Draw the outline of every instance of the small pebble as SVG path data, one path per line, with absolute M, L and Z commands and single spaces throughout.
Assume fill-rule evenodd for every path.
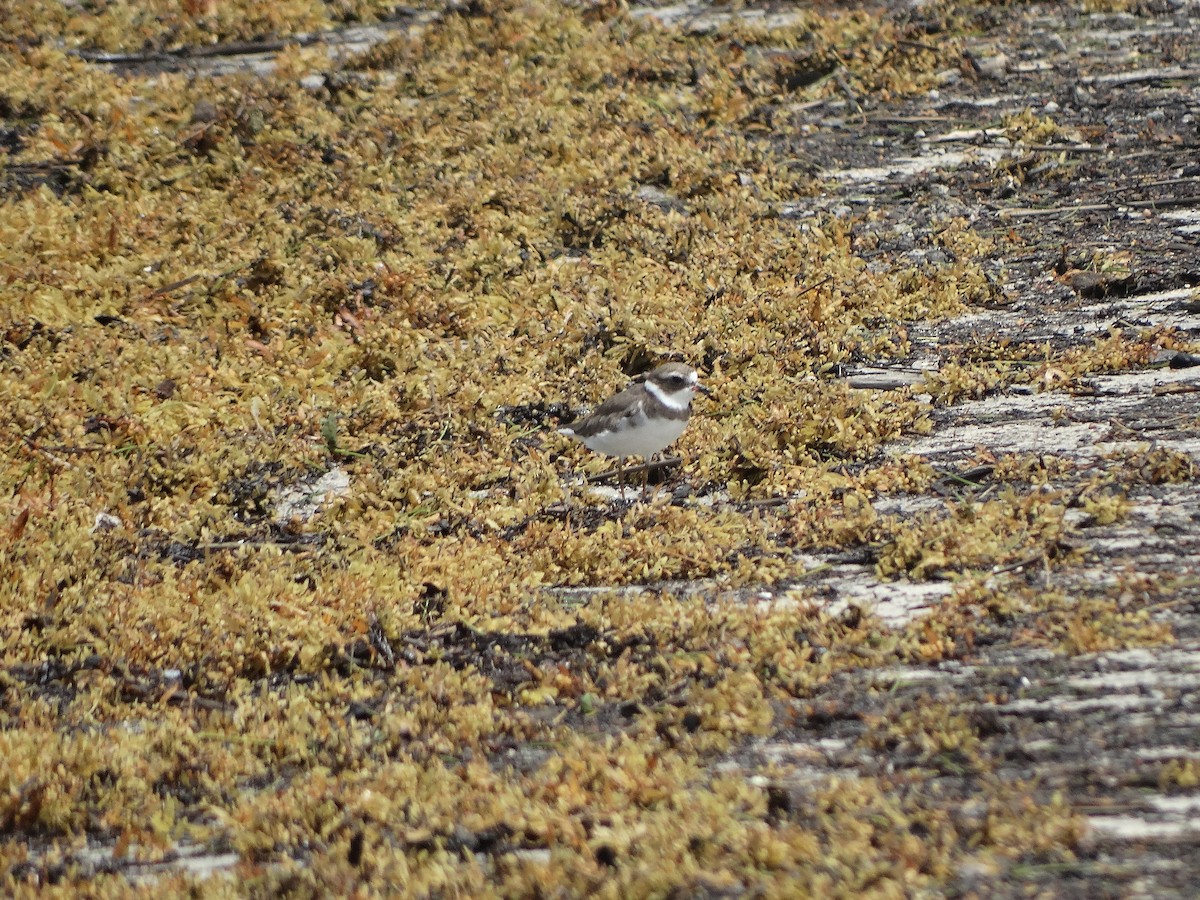
M 1009 59 L 1007 54 L 999 53 L 993 56 L 976 60 L 976 64 L 981 75 L 991 78 L 1002 78 L 1007 72 L 1009 64 Z
M 92 533 L 111 531 L 122 526 L 122 521 L 117 517 L 106 512 L 100 512 L 95 517 Z

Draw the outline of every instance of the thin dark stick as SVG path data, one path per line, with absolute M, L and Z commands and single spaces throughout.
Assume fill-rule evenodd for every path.
M 681 457 L 665 457 L 655 461 L 647 461 L 631 467 L 623 466 L 593 475 L 587 477 L 587 481 L 594 484 L 609 481 L 616 475 L 623 477 L 624 473 L 633 473 L 654 471 L 671 467 L 682 462 Z

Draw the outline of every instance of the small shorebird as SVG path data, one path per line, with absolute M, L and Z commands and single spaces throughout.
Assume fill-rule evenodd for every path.
M 707 395 L 711 392 L 699 383 L 698 373 L 692 368 L 680 363 L 667 363 L 636 379 L 634 383 L 604 402 L 590 414 L 558 430 L 562 434 L 578 439 L 590 450 L 619 458 L 618 466 L 621 494 L 624 498 L 624 461 L 627 456 L 637 455 L 647 459 L 667 447 L 683 433 L 690 416 L 692 399 L 697 392 Z M 644 470 L 643 497 L 645 492 L 647 474 Z

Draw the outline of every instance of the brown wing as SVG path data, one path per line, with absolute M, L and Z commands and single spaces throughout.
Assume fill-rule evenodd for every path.
M 622 420 L 636 417 L 642 407 L 644 388 L 640 385 L 634 384 L 604 402 L 589 415 L 568 426 L 579 437 L 590 437 L 600 432 L 620 429 Z

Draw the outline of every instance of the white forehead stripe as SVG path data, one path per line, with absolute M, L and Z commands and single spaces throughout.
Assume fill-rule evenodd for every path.
M 670 409 L 677 411 L 685 410 L 689 405 L 691 390 L 690 386 L 684 390 L 673 394 L 669 394 L 661 389 L 658 385 L 651 381 L 647 381 L 644 385 L 645 389 L 658 401 Z

